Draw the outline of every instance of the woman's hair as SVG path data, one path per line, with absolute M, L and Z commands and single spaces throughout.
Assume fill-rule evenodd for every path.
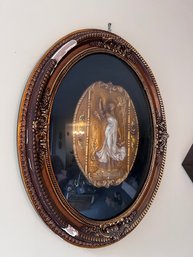
M 106 105 L 106 111 L 108 112 L 110 112 L 114 111 L 115 107 L 116 107 L 115 103 L 111 101 L 112 102 L 108 102 Z

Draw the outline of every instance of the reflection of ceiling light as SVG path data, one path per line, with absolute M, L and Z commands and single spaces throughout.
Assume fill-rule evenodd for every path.
M 83 131 L 73 131 L 73 134 L 76 135 L 82 135 L 86 133 Z
M 61 228 L 69 234 L 70 235 L 74 237 L 79 235 L 77 234 L 79 234 L 77 230 L 70 225 L 68 224 L 69 225 L 65 228 Z

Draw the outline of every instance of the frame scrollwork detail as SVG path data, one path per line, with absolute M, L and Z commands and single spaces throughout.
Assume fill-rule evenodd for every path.
M 65 240 L 73 244 L 78 246 L 94 248 L 109 245 L 121 239 L 133 230 L 138 224 L 146 213 L 154 198 L 161 180 L 165 161 L 166 147 L 168 135 L 166 126 L 165 115 L 162 101 L 157 84 L 150 68 L 137 51 L 127 42 L 115 34 L 105 31 L 94 29 L 82 30 L 69 34 L 60 40 L 44 54 L 34 69 L 27 83 L 23 96 L 20 109 L 18 121 L 18 154 L 22 177 L 27 192 L 31 201 L 38 213 L 47 225 L 58 235 Z M 49 141 L 50 117 L 54 98 L 59 86 L 62 77 L 79 61 L 84 57 L 95 53 L 107 53 L 121 60 L 135 72 L 142 84 L 150 106 L 152 117 L 153 130 L 154 134 L 151 161 L 147 177 L 139 195 L 129 208 L 115 217 L 108 220 L 92 220 L 82 215 L 71 206 L 62 194 L 54 174 L 50 156 Z

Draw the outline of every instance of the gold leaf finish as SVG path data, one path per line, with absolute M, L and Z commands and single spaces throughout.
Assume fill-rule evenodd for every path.
M 86 176 L 90 183 L 97 187 L 106 187 L 118 185 L 125 180 L 132 168 L 135 160 L 138 148 L 139 134 L 138 120 L 134 106 L 130 97 L 123 87 L 118 85 L 114 85 L 110 82 L 106 83 L 99 81 L 89 86 L 80 99 L 77 105 L 74 116 L 73 125 L 73 146 L 77 162 L 84 175 Z

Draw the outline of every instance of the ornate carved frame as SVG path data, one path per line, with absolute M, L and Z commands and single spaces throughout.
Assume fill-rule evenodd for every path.
M 165 161 L 166 149 L 166 144 L 168 136 L 166 128 L 164 109 L 162 101 L 158 87 L 154 77 L 148 65 L 134 48 L 124 40 L 118 36 L 112 33 L 100 30 L 91 29 L 73 32 L 60 40 L 45 53 L 35 67 L 28 81 L 24 91 L 19 114 L 18 125 L 18 154 L 22 177 L 27 192 L 31 201 L 38 213 L 44 221 L 54 232 L 67 241 L 78 246 L 95 248 L 111 244 L 121 239 L 136 227 L 148 210 L 154 198 L 159 186 L 163 171 Z M 109 53 L 121 59 L 129 65 L 136 73 L 141 81 L 146 92 L 150 104 L 153 121 L 154 137 L 154 143 L 151 163 L 148 176 L 142 189 L 135 202 L 122 214 L 110 220 L 104 221 L 97 221 L 88 219 L 82 216 L 71 207 L 60 193 L 57 182 L 53 174 L 49 151 L 49 132 L 50 116 L 53 100 L 61 79 L 76 62 L 85 56 L 97 52 L 102 52 Z

